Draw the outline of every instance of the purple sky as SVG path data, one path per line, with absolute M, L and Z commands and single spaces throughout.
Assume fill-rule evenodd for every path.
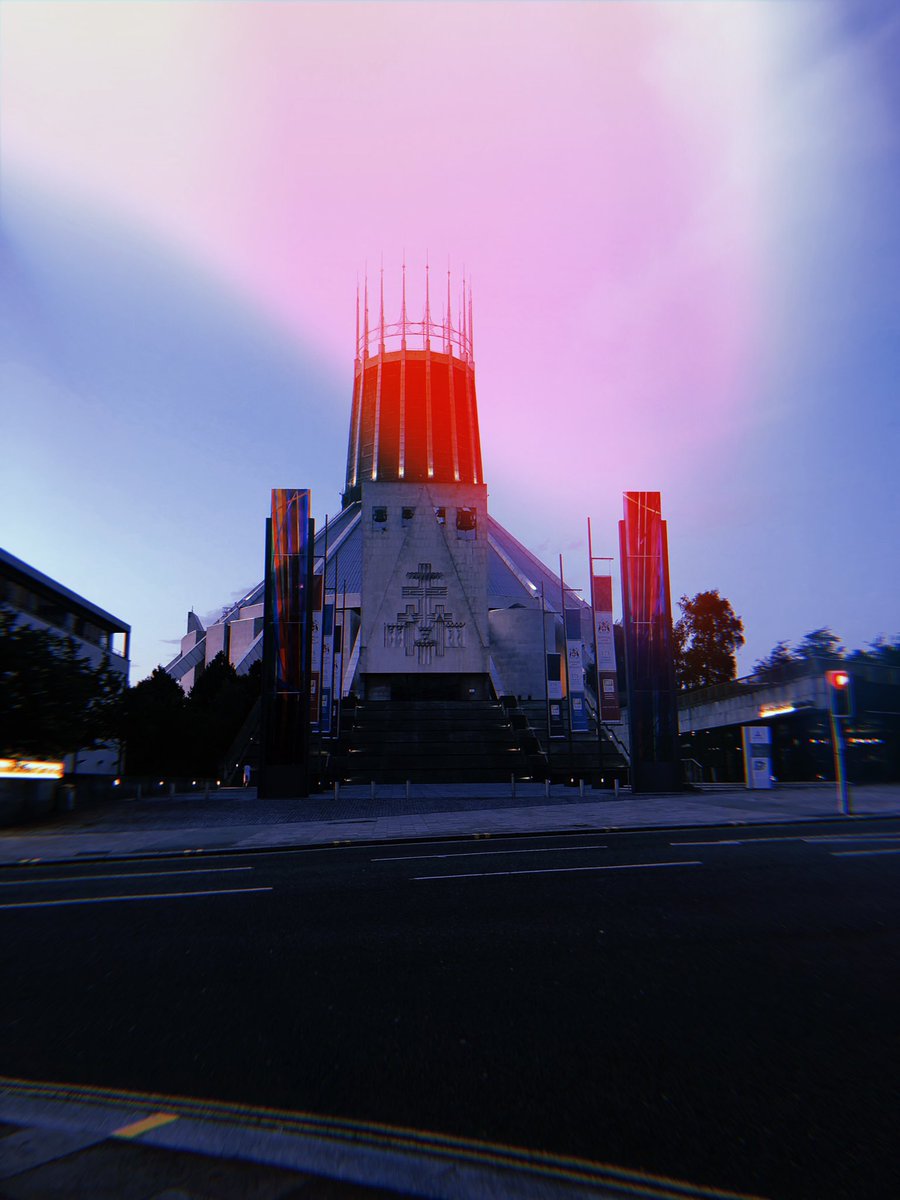
M 900 15 L 890 2 L 527 4 L 84 3 L 0 2 L 0 386 L 4 405 L 0 545 L 132 623 L 135 680 L 172 655 L 188 610 L 214 611 L 262 577 L 262 530 L 271 486 L 312 486 L 317 517 L 338 508 L 351 394 L 356 277 L 384 259 L 389 308 L 394 309 L 404 249 L 416 304 L 427 250 L 436 281 L 449 265 L 474 279 L 477 380 L 491 512 L 551 564 L 562 550 L 573 583 L 587 582 L 585 517 L 593 517 L 595 553 L 614 553 L 623 489 L 660 489 L 669 525 L 673 596 L 718 586 L 746 621 L 745 671 L 777 641 L 828 624 L 852 647 L 898 631 L 898 397 L 900 374 Z

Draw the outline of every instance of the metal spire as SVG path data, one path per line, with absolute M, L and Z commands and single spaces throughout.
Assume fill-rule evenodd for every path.
M 466 360 L 468 359 L 467 341 L 467 327 L 465 302 L 466 296 L 466 288 L 465 267 L 463 267 L 462 280 L 462 291 L 460 304 L 461 322 L 461 357 Z
M 474 359 L 474 334 L 473 313 L 472 290 L 472 282 L 470 277 L 469 284 L 468 307 L 468 331 L 470 350 Z
M 367 265 L 364 274 L 364 334 L 363 359 L 368 358 L 369 326 L 368 293 Z
M 402 292 L 401 315 L 401 349 L 406 351 L 406 330 L 407 320 L 406 297 L 406 274 L 405 249 L 403 253 L 402 272 Z
M 451 302 L 451 273 L 448 259 L 447 282 L 447 353 L 452 355 L 452 325 Z
M 431 323 L 430 300 L 430 282 L 428 253 L 426 251 L 426 290 L 425 313 L 425 346 L 426 350 L 430 350 L 430 329 Z
M 385 349 L 385 325 L 384 302 L 384 279 L 383 256 L 380 271 L 380 352 L 383 356 Z
M 358 276 L 357 274 L 356 297 L 356 328 L 355 355 L 358 360 L 359 357 L 360 316 L 360 293 Z

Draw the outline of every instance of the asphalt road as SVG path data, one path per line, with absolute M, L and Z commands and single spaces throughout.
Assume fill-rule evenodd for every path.
M 900 974 L 900 821 L 529 838 L 6 868 L 0 874 L 0 1074 L 238 1101 L 372 1120 L 571 1154 L 713 1186 L 774 1197 L 880 1197 L 897 1194 L 900 1060 L 897 1013 Z

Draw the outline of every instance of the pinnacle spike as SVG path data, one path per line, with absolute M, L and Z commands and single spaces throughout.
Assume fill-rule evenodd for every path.
M 364 274 L 364 332 L 363 359 L 368 358 L 369 326 L 368 291 L 367 265 Z
M 383 355 L 385 347 L 385 327 L 384 304 L 384 279 L 383 256 L 382 254 L 382 263 L 380 271 L 380 351 Z
M 470 350 L 472 356 L 474 359 L 474 334 L 472 281 L 470 277 L 469 284 L 468 309 L 468 330 Z
M 406 273 L 405 248 L 403 253 L 402 274 L 402 292 L 401 315 L 401 349 L 406 350 L 406 328 L 407 320 L 406 297 Z
M 430 349 L 430 329 L 431 321 L 430 298 L 430 267 L 426 250 L 426 291 L 425 314 L 425 346 L 426 350 Z

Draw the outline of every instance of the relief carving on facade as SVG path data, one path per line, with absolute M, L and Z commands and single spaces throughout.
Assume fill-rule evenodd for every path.
M 431 666 L 434 656 L 442 658 L 448 649 L 460 649 L 465 647 L 465 622 L 453 621 L 442 600 L 447 596 L 447 587 L 439 583 L 443 576 L 441 572 L 433 571 L 431 562 L 421 562 L 415 572 L 407 572 L 407 578 L 416 582 L 402 588 L 403 599 L 413 601 L 406 604 L 405 611 L 397 614 L 397 622 L 384 624 L 385 647 L 403 648 L 406 657 L 415 655 L 419 666 Z

